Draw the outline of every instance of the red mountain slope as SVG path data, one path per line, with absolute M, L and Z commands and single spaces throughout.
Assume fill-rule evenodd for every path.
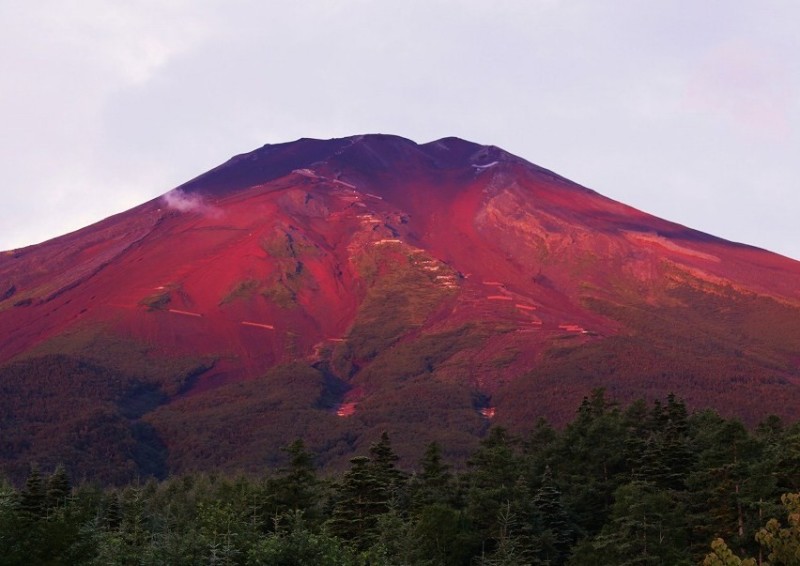
M 66 236 L 0 255 L 0 385 L 2 392 L 0 459 L 8 473 L 17 474 L 28 461 L 62 461 L 107 481 L 122 481 L 134 474 L 217 467 L 254 469 L 295 436 L 304 436 L 329 462 L 338 462 L 388 428 L 406 458 L 429 438 L 445 441 L 454 457 L 467 452 L 490 420 L 525 430 L 540 416 L 564 423 L 590 389 L 603 385 L 621 400 L 678 393 L 693 407 L 709 406 L 752 423 L 772 412 L 796 420 L 800 397 L 800 263 L 768 252 L 715 238 L 622 205 L 499 149 L 450 138 L 422 145 L 394 136 L 372 135 L 333 140 L 304 140 L 265 147 L 237 157 L 157 199 Z

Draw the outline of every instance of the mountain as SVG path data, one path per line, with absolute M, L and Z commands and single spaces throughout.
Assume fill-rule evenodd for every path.
M 320 464 L 337 467 L 388 429 L 404 461 L 411 463 L 428 440 L 438 439 L 452 459 L 466 456 L 491 423 L 525 432 L 542 416 L 558 425 L 570 421 L 582 398 L 599 386 L 621 401 L 662 398 L 673 391 L 695 409 L 709 407 L 752 424 L 771 413 L 795 421 L 800 401 L 800 263 L 766 251 L 716 238 L 620 204 L 500 149 L 449 137 L 422 145 L 391 135 L 365 135 L 333 140 L 306 139 L 264 147 L 236 157 L 158 198 L 81 230 L 41 244 L 0 253 L 0 470 L 16 479 L 32 460 L 46 466 L 65 461 L 75 475 L 113 483 L 136 477 L 203 469 L 252 470 L 281 461 L 280 447 L 301 436 L 320 456 Z

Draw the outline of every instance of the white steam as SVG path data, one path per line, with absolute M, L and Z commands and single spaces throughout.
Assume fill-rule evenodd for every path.
M 192 212 L 215 218 L 221 216 L 221 210 L 204 202 L 201 196 L 194 194 L 188 194 L 179 189 L 174 189 L 165 194 L 161 199 L 168 208 L 182 212 Z

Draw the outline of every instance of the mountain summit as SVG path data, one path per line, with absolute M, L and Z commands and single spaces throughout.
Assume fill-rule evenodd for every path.
M 716 238 L 620 204 L 496 147 L 447 138 L 421 145 L 393 135 L 365 135 L 331 140 L 303 139 L 242 154 L 152 201 L 78 231 L 35 246 L 0 253 L 0 465 L 11 476 L 23 475 L 29 461 L 65 463 L 88 477 L 119 483 L 134 476 L 203 469 L 254 469 L 279 457 L 279 447 L 300 436 L 330 465 L 340 464 L 385 430 L 391 431 L 401 457 L 414 458 L 413 449 L 438 438 L 455 457 L 467 455 L 491 422 L 524 432 L 540 417 L 564 424 L 591 389 L 603 387 L 621 401 L 678 394 L 693 408 L 712 407 L 752 424 L 771 413 L 796 420 L 800 401 L 800 263 L 766 251 Z

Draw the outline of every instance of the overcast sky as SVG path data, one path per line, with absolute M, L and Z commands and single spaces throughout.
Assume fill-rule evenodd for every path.
M 800 259 L 800 32 L 800 3 L 795 0 L 481 0 L 116 0 L 1 0 L 0 9 L 0 250 L 20 247 L 54 237 L 144 202 L 238 154 L 260 146 L 305 137 L 329 138 L 371 132 L 392 133 L 423 142 L 453 135 L 500 147 L 620 201 L 660 216 L 731 240 L 748 243 Z

